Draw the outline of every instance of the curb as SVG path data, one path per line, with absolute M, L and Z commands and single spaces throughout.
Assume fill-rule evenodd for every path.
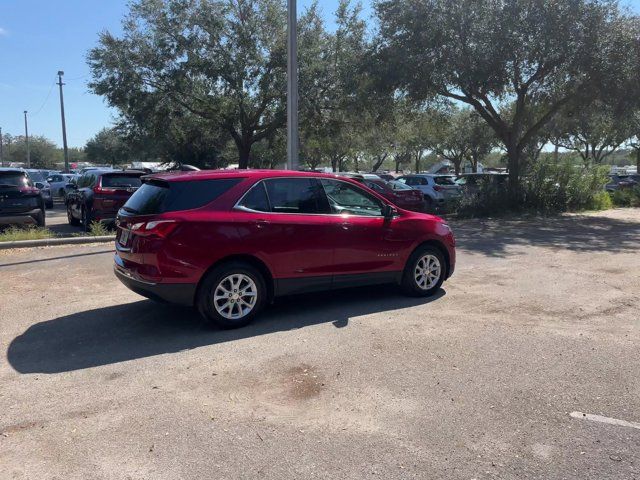
M 115 236 L 85 236 L 83 237 L 51 238 L 34 240 L 28 240 L 5 242 L 0 242 L 0 250 L 18 248 L 25 248 L 49 246 L 69 245 L 78 244 L 101 243 L 115 242 Z

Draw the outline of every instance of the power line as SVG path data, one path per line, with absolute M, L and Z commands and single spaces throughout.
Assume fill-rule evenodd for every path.
M 44 101 L 40 107 L 40 108 L 35 111 L 35 113 L 33 113 L 32 112 L 31 117 L 37 116 L 36 115 L 41 112 L 44 107 L 49 99 L 53 89 L 54 85 L 56 85 L 56 84 L 55 80 L 51 85 L 50 89 Z

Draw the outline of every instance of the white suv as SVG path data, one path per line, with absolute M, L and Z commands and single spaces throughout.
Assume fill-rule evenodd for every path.
M 456 184 L 452 176 L 445 175 L 423 174 L 415 174 L 413 175 L 406 175 L 398 178 L 397 180 L 415 189 L 419 190 L 423 193 L 427 207 L 432 207 L 444 205 L 448 201 L 456 199 L 460 197 L 462 193 L 460 186 Z

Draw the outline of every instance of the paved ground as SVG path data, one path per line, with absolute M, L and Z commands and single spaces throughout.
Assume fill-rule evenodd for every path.
M 81 226 L 73 226 L 69 225 L 66 213 L 66 207 L 61 198 L 54 198 L 54 208 L 46 210 L 46 226 L 52 231 L 59 235 L 67 235 L 81 232 L 83 231 Z
M 0 435 L 0 479 L 110 479 L 365 478 L 482 479 L 501 478 L 640 479 L 640 429 L 573 418 L 569 413 L 577 411 L 640 423 L 640 210 L 618 210 L 595 216 L 570 216 L 551 220 L 470 222 L 456 226 L 460 245 L 458 270 L 438 297 L 429 301 L 404 298 L 386 287 L 283 300 L 269 309 L 255 325 L 231 333 L 206 329 L 191 310 L 157 305 L 129 292 L 111 274 L 111 255 L 107 246 L 63 247 L 0 253 Z

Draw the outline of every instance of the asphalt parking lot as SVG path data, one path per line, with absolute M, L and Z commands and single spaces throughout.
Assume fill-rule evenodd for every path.
M 205 328 L 192 310 L 155 304 L 129 291 L 113 277 L 111 244 L 0 252 L 0 479 L 217 479 L 257 478 L 512 479 L 639 479 L 640 470 L 640 424 L 615 425 L 571 416 L 574 411 L 640 423 L 640 209 L 547 219 L 470 221 L 453 225 L 459 242 L 457 271 L 438 296 L 429 300 L 405 298 L 389 287 L 361 289 L 278 300 L 253 326 L 231 332 Z

